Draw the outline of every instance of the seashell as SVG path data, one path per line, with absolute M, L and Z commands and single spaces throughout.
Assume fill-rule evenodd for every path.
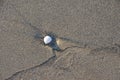
M 48 44 L 52 41 L 52 37 L 48 36 L 45 36 L 44 39 L 44 43 L 47 44 Z

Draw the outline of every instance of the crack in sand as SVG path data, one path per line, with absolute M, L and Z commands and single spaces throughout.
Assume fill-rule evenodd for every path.
M 33 67 L 28 69 L 30 69 L 22 70 L 22 71 L 20 71 L 12 75 L 11 77 L 8 78 L 6 80 L 11 80 L 18 75 L 22 74 L 22 73 L 26 73 L 28 71 L 28 72 L 34 70 L 35 68 L 45 67 L 48 66 L 48 67 L 54 66 L 54 67 L 57 67 L 58 66 L 60 70 L 69 71 L 75 77 L 75 79 L 77 79 L 77 75 L 75 74 L 74 71 L 73 72 L 66 67 L 64 67 L 64 66 L 62 67 L 62 65 L 61 66 L 58 65 L 57 66 L 55 66 L 58 63 L 59 63 L 60 60 L 62 60 L 62 59 L 67 59 L 64 57 L 69 56 L 69 54 L 72 54 L 72 53 L 69 53 L 70 52 L 67 53 L 62 55 L 63 55 L 57 58 L 56 56 L 53 56 L 47 60 L 39 65 Z M 115 48 L 112 48 L 112 47 L 99 48 L 99 51 L 97 51 L 98 53 L 101 52 L 103 50 L 105 52 L 105 51 L 109 51 L 109 50 L 114 52 L 114 50 L 116 50 L 115 48 L 117 48 L 118 49 L 117 52 L 114 53 L 120 53 L 118 51 L 120 48 L 119 48 L 117 46 Z M 87 55 L 94 55 L 93 52 L 95 53 L 96 52 L 96 49 L 92 49 L 90 50 L 90 54 Z M 72 47 L 70 49 L 74 49 L 74 48 L 80 48 L 80 47 Z M 86 50 L 86 48 L 83 48 L 84 50 Z M 69 64 L 71 67 L 72 63 L 71 64 Z M 64 65 L 67 65 L 67 64 L 64 64 Z M 64 50 L 65 51 L 68 49 Z M 96 59 L 94 61 L 96 61 Z M 113 54 L 116 55 L 116 54 Z M 69 49 L 69 48 L 68 48 Z M 92 53 L 91 52 L 92 52 Z M 103 53 L 104 54 L 104 53 Z M 100 58 L 99 58 L 100 59 Z M 76 76 L 75 75 L 76 75 Z
M 58 57 L 57 58 L 55 50 L 52 50 L 52 51 L 54 55 L 54 56 L 51 57 L 47 60 L 39 65 L 33 67 L 28 69 L 17 72 L 10 77 L 5 80 L 10 80 L 14 77 L 19 74 L 21 74 L 27 71 L 32 70 L 38 67 L 45 66 L 50 66 L 54 64 L 59 60 L 62 58 L 63 58 L 70 53 L 63 54 L 62 56 Z M 37 34 L 34 36 L 37 40 L 37 38 L 42 39 L 44 35 L 48 34 L 50 34 L 44 31 L 41 31 L 36 27 L 34 26 L 30 23 L 25 20 L 23 16 L 22 18 L 24 19 L 24 24 L 27 24 L 33 28 L 36 32 L 37 33 L 39 34 Z M 120 49 L 118 49 L 119 45 L 117 45 L 118 47 L 117 48 L 115 47 L 105 47 L 93 49 L 92 48 L 90 53 L 92 53 L 90 54 L 97 52 L 99 52 L 105 50 L 106 51 L 107 50 L 111 52 L 110 50 L 114 51 L 112 52 L 114 53 L 118 53 L 118 50 Z M 78 42 L 79 44 L 80 42 L 66 38 L 59 37 L 55 37 L 62 40 L 60 41 L 65 41 L 71 44 L 72 43 L 76 43 L 78 46 Z M 81 47 L 74 45 L 75 46 L 70 46 L 66 47 L 63 49 L 62 49 L 59 51 L 57 52 L 63 52 L 70 48 L 71 49 L 77 47 L 77 48 L 81 48 Z M 22 16 L 20 13 L 18 14 L 21 16 Z M 85 45 L 84 50 L 86 46 L 87 45 Z M 39 33 L 40 31 L 41 33 Z M 74 76 L 75 78 L 75 75 Z
M 18 14 L 18 15 L 22 17 L 23 21 L 24 22 L 19 22 L 15 21 L 15 22 L 24 24 L 25 25 L 26 25 L 30 26 L 34 31 L 35 29 L 36 34 L 34 36 L 35 39 L 40 39 L 38 40 L 42 42 L 44 36 L 48 34 L 51 34 L 56 35 L 53 33 L 44 31 L 39 29 L 35 26 L 32 25 L 32 24 L 25 20 L 25 17 L 14 7 L 15 6 L 11 4 L 12 6 Z M 52 50 L 52 51 L 54 55 L 44 62 L 39 65 L 35 66 L 31 68 L 16 72 L 17 73 L 13 74 L 10 78 L 6 79 L 7 80 L 13 77 L 26 71 L 28 71 L 34 69 L 34 68 L 39 67 L 45 65 L 49 66 L 50 65 L 54 63 L 54 62 L 57 58 L 55 51 L 57 50 Z M 64 38 L 56 36 L 54 37 L 56 38 L 67 41 L 67 42 L 78 43 L 80 42 L 73 40 L 66 38 Z M 78 46 L 67 46 L 69 47 L 65 47 L 65 48 L 60 50 L 59 52 L 62 52 L 70 48 L 72 48 L 76 47 L 81 48 Z M 51 47 L 52 49 L 52 46 Z
M 50 66 L 53 65 L 55 61 L 56 61 L 62 58 L 61 57 L 59 58 L 56 57 L 56 55 L 53 56 L 51 57 L 48 60 L 45 61 L 39 65 L 21 71 L 19 71 L 14 74 L 10 77 L 4 80 L 11 80 L 12 78 L 20 74 L 22 74 L 23 73 L 34 69 L 38 67 L 42 67 L 42 66 Z M 62 52 L 70 48 L 73 48 L 77 46 L 70 47 L 65 49 L 65 50 L 62 51 Z M 53 51 L 54 54 L 55 52 Z M 64 56 L 61 56 L 64 57 L 65 55 Z M 79 47 L 78 47 L 79 48 Z M 66 54 L 67 55 L 67 54 Z

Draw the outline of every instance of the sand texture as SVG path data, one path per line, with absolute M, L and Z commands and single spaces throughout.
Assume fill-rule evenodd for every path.
M 120 78 L 120 54 L 116 53 L 118 49 L 116 48 L 118 47 L 107 47 L 104 49 L 95 49 L 93 50 L 74 47 L 75 48 L 70 48 L 65 51 L 61 53 L 62 55 L 56 59 L 53 57 L 50 59 L 44 64 L 39 65 L 31 68 L 27 70 L 22 71 L 15 74 L 13 76 L 5 80 L 119 80 Z
M 0 0 L 0 80 L 120 80 L 120 0 Z M 42 41 L 39 37 L 47 35 L 45 34 L 54 34 L 58 45 L 62 51 L 57 51 L 53 50 L 49 47 L 44 45 Z

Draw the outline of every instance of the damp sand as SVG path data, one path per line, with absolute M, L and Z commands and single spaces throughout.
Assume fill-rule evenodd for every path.
M 108 79 L 119 80 L 119 74 L 120 76 L 119 70 L 120 66 L 119 59 L 119 49 L 120 39 L 119 35 L 120 28 L 119 30 L 120 23 L 119 25 L 120 20 L 119 16 L 120 6 L 119 7 L 120 1 L 118 0 L 103 1 L 98 0 L 94 1 L 94 0 L 89 1 L 85 0 L 84 1 L 74 0 L 75 1 L 63 0 L 54 1 L 46 0 L 35 0 L 37 1 L 32 0 L 28 1 L 29 0 L 19 0 L 21 1 L 13 0 L 7 0 L 5 1 L 1 0 L 0 3 L 0 60 L 0 80 L 9 79 L 13 80 L 26 79 L 49 79 L 55 80 L 64 79 L 70 79 L 75 80 L 84 79 L 88 80 L 90 79 L 94 80 L 99 79 Z M 49 32 L 55 33 L 59 37 L 58 40 L 59 45 L 62 49 L 66 49 L 62 52 L 55 52 L 56 57 L 55 58 L 51 48 L 41 45 L 40 41 L 35 39 L 34 36 L 37 33 L 29 26 L 33 25 L 44 33 Z M 28 21 L 31 24 L 27 24 Z M 42 67 L 39 65 L 43 64 Z

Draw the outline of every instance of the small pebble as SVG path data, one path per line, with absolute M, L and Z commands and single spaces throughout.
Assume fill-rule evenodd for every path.
M 44 43 L 47 44 L 48 44 L 52 41 L 52 37 L 48 36 L 45 36 L 44 39 Z

